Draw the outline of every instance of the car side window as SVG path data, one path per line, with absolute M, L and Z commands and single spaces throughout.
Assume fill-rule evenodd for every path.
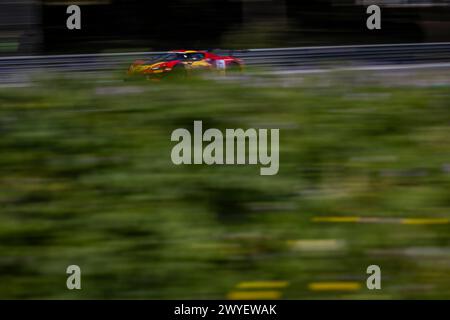
M 204 54 L 200 53 L 193 53 L 192 55 L 191 53 L 190 60 L 197 61 L 204 59 Z
M 182 53 L 178 53 L 180 54 L 177 54 L 177 59 L 183 61 L 187 60 L 187 58 L 186 54 Z

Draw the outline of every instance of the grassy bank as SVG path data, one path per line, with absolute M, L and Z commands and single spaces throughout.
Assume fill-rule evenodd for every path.
M 0 298 L 227 298 L 243 292 L 274 292 L 281 298 L 450 298 L 449 252 L 450 92 L 449 88 L 385 87 L 378 85 L 356 85 L 351 81 L 333 81 L 326 86 L 306 81 L 302 87 L 258 86 L 200 81 L 177 83 L 124 83 L 110 79 L 67 80 L 58 78 L 36 81 L 30 88 L 0 89 Z M 205 128 L 280 128 L 280 170 L 277 176 L 259 176 L 259 166 L 174 166 L 170 159 L 172 130 L 181 127 L 191 129 L 194 120 L 202 120 Z M 82 291 L 66 290 L 66 267 L 73 263 L 82 268 Z M 382 291 L 366 290 L 366 268 L 373 263 L 382 268 Z M 277 288 L 252 288 L 251 281 L 283 281 Z M 319 290 L 313 284 L 320 282 L 344 282 L 342 288 Z

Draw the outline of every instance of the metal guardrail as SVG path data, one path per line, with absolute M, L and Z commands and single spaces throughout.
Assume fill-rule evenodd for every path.
M 425 44 L 374 45 L 358 46 L 309 47 L 305 48 L 267 49 L 255 49 L 241 55 L 237 54 L 237 56 L 242 57 L 249 64 L 264 66 L 287 67 L 297 67 L 316 66 L 329 63 L 349 63 L 347 62 L 362 64 L 399 64 L 426 63 L 445 62 L 450 61 L 450 43 L 428 43 Z
M 279 69 L 302 68 L 316 67 L 326 65 L 347 64 L 356 65 L 403 64 L 450 62 L 450 43 L 414 43 L 406 44 L 367 45 L 282 48 L 253 49 L 238 51 L 232 51 L 233 55 L 242 59 L 249 66 L 274 67 Z M 125 70 L 128 64 L 137 59 L 146 59 L 165 52 L 132 52 L 129 53 L 91 54 L 69 55 L 25 56 L 0 57 L 0 78 L 4 80 L 10 76 L 32 72 L 38 72 L 59 71 L 63 72 L 78 71 L 92 71 Z

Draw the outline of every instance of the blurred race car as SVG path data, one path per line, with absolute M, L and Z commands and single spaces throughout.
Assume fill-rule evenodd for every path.
M 182 78 L 199 71 L 240 72 L 243 68 L 243 61 L 233 56 L 221 56 L 207 51 L 185 50 L 176 50 L 155 57 L 149 60 L 137 60 L 130 66 L 127 73 L 129 77 L 140 77 L 144 76 L 148 79 L 173 78 Z

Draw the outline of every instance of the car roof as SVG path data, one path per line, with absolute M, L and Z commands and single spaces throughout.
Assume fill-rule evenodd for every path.
M 169 52 L 176 53 L 204 53 L 204 51 L 194 50 L 173 50 Z

